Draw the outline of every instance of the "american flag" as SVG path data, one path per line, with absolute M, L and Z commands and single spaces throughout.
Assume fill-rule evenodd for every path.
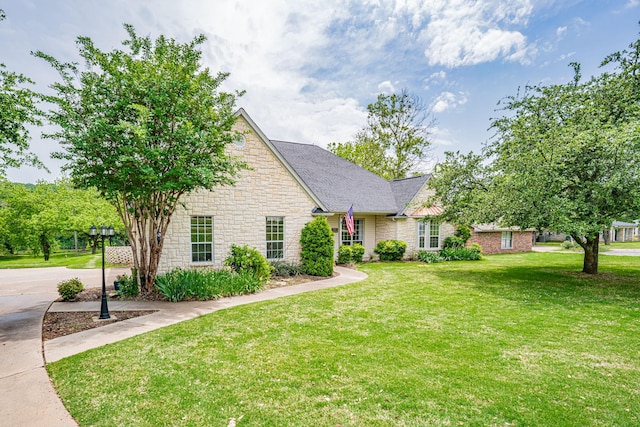
M 345 223 L 349 236 L 353 236 L 354 230 L 353 208 L 352 205 L 345 216 Z

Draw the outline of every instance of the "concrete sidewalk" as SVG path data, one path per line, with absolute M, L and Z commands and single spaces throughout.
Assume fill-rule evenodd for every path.
M 50 363 L 80 352 L 122 340 L 143 333 L 219 310 L 255 302 L 264 301 L 291 295 L 338 286 L 363 280 L 368 276 L 360 271 L 340 267 L 336 267 L 337 276 L 327 279 L 309 282 L 297 285 L 274 288 L 254 294 L 219 299 L 214 301 L 192 302 L 149 302 L 145 301 L 133 302 L 123 302 L 109 301 L 109 311 L 136 310 L 160 310 L 155 313 L 119 322 L 112 323 L 105 326 L 61 337 L 44 342 L 44 358 L 46 363 Z M 62 302 L 54 302 L 48 310 L 52 312 L 61 311 L 99 311 L 99 302 L 66 303 Z

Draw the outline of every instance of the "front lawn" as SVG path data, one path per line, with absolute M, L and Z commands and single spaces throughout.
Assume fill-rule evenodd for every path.
M 237 426 L 508 426 L 640 425 L 640 258 L 602 257 L 599 277 L 581 275 L 582 255 L 569 253 L 531 253 L 486 257 L 481 261 L 431 264 L 413 263 L 371 263 L 361 267 L 370 276 L 368 280 L 347 286 L 223 310 L 50 364 L 47 368 L 67 408 L 82 426 L 147 425 L 228 426 L 233 417 Z
M 29 254 L 11 255 L 0 255 L 0 269 L 32 268 L 55 267 L 64 267 L 80 269 L 85 268 L 99 268 L 101 265 L 101 254 L 80 253 L 78 256 L 72 251 L 63 251 L 51 254 L 50 259 L 45 261 L 43 255 L 35 256 Z

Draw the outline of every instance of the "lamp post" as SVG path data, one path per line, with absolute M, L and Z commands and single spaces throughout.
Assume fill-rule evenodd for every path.
M 110 237 L 114 235 L 114 228 L 111 226 L 107 228 L 103 224 L 100 229 L 100 234 L 102 242 L 102 287 L 101 306 L 101 310 L 100 314 L 99 319 L 109 319 L 110 315 L 108 309 L 107 298 L 106 293 L 105 270 L 105 237 Z M 97 229 L 94 225 L 90 229 L 90 236 L 97 236 Z

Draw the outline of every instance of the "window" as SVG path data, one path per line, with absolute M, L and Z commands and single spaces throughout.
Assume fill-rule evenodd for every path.
M 512 242 L 513 244 L 512 236 L 512 232 L 510 231 L 504 231 L 502 232 L 501 243 L 501 249 L 512 249 Z
M 354 219 L 354 232 L 352 236 L 349 235 L 346 225 L 343 218 L 341 222 L 341 245 L 352 245 L 355 243 L 357 243 L 364 246 L 364 219 Z
M 213 216 L 195 216 L 191 218 L 191 254 L 192 262 L 196 263 L 203 262 L 213 262 Z
M 418 248 L 423 249 L 440 249 L 440 223 L 435 221 L 431 221 L 427 222 L 419 221 L 418 224 Z
M 266 258 L 269 260 L 278 260 L 284 258 L 284 217 L 266 217 Z

